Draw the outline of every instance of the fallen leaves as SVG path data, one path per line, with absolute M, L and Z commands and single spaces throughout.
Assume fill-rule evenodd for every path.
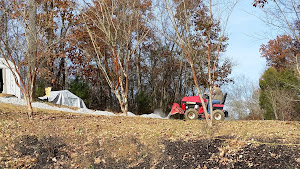
M 208 140 L 212 141 L 219 138 L 219 145 L 208 147 L 209 151 L 203 146 L 203 150 L 208 151 L 208 154 L 198 154 L 203 152 L 199 151 L 199 145 L 194 152 L 192 148 L 186 147 L 176 147 L 185 154 L 178 159 L 188 162 L 191 159 L 196 161 L 203 160 L 203 156 L 212 159 L 210 163 L 213 163 L 217 158 L 219 163 L 225 165 L 235 162 L 230 158 L 234 157 L 241 160 L 247 157 L 244 153 L 250 151 L 249 149 L 258 145 L 254 140 L 281 143 L 299 143 L 300 129 L 300 124 L 295 122 L 261 121 L 229 121 L 217 123 L 210 131 L 206 131 L 205 127 L 205 121 L 196 121 L 168 120 L 133 117 L 125 117 L 115 116 L 115 117 L 84 115 L 65 113 L 40 112 L 36 113 L 33 120 L 28 121 L 26 114 L 11 110 L 3 112 L 3 107 L 7 110 L 1 103 L 0 108 L 0 168 L 15 168 L 20 166 L 27 167 L 37 163 L 38 156 L 22 156 L 16 147 L 14 141 L 17 138 L 26 135 L 36 137 L 38 141 L 37 145 L 43 148 L 40 141 L 45 137 L 43 144 L 49 145 L 51 151 L 62 153 L 49 156 L 49 165 L 67 166 L 73 168 L 87 168 L 92 165 L 96 168 L 100 168 L 104 165 L 111 165 L 115 164 L 115 167 L 122 167 L 125 158 L 130 166 L 138 166 L 143 164 L 156 165 L 161 162 L 161 158 L 170 151 L 169 148 L 175 151 L 174 145 L 178 144 L 178 141 L 183 141 L 194 147 L 198 140 Z M 263 152 L 262 149 L 260 154 L 269 153 L 268 157 L 276 159 L 285 158 L 277 152 Z M 164 159 L 171 161 L 178 161 L 172 153 Z M 50 144 L 51 138 L 59 138 L 59 142 L 54 144 Z M 256 164 L 249 158 L 248 166 L 255 166 Z M 170 146 L 165 145 L 164 140 L 170 141 Z M 300 163 L 300 156 L 293 159 Z M 54 146 L 65 145 L 59 148 Z M 26 146 L 30 149 L 30 144 Z M 217 151 L 212 154 L 212 150 Z
M 94 163 L 96 164 L 100 164 L 101 160 L 100 157 L 98 157 L 94 159 Z M 105 160 L 104 161 L 105 163 Z

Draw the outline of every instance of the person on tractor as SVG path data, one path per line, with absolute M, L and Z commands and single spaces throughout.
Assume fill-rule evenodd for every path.
M 215 83 L 213 87 L 212 100 L 212 105 L 216 104 L 220 104 L 221 103 L 223 99 L 223 95 L 222 91 L 218 85 L 216 84 Z M 208 107 L 207 111 L 209 115 L 210 113 L 210 107 L 208 102 Z

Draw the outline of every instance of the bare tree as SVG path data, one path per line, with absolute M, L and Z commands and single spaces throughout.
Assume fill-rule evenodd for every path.
M 14 78 L 22 93 L 26 102 L 28 115 L 31 119 L 33 115 L 33 110 L 31 104 L 33 97 L 33 89 L 36 77 L 38 73 L 40 66 L 44 64 L 49 56 L 48 52 L 49 53 L 48 49 L 53 45 L 58 43 L 58 41 L 54 41 L 50 44 L 45 44 L 45 33 L 47 28 L 41 26 L 42 20 L 37 17 L 37 10 L 38 6 L 36 0 L 20 1 L 2 1 L 0 9 L 2 14 L 5 14 L 7 18 L 6 21 L 1 23 L 2 30 L 0 38 L 0 55 L 5 59 L 10 70 L 15 70 Z M 14 65 L 9 64 L 9 59 L 13 64 Z
M 21 62 L 15 60 L 14 53 L 18 53 L 20 51 L 14 51 L 14 48 L 11 48 L 9 43 L 10 43 L 8 39 L 3 39 L 6 37 L 1 36 L 0 39 L 4 47 L 0 49 L 1 55 L 5 59 L 10 70 L 13 72 L 13 68 L 16 70 L 16 74 L 13 74 L 17 84 L 20 88 L 24 96 L 28 110 L 28 114 L 29 118 L 33 118 L 32 117 L 33 110 L 31 105 L 33 89 L 34 81 L 36 75 L 37 67 L 36 69 L 37 47 L 37 25 L 36 20 L 37 12 L 37 5 L 35 0 L 28 0 L 28 11 L 23 13 L 23 18 L 28 16 L 28 20 L 23 22 L 24 27 L 24 32 L 27 44 L 26 58 L 23 64 L 25 64 L 27 68 L 26 78 L 24 79 L 22 78 L 20 68 L 16 65 Z M 10 4 L 3 3 L 1 8 L 3 13 L 5 13 L 9 16 L 8 12 L 10 11 L 7 5 L 17 5 L 13 2 Z M 8 64 L 10 59 L 12 61 L 13 65 Z M 8 27 L 8 21 L 6 25 L 2 25 Z M 7 36 L 10 32 L 5 32 Z M 19 38 L 18 36 L 13 38 Z M 21 16 L 16 16 L 19 17 Z
M 276 120 L 284 120 L 282 121 L 289 120 L 293 120 L 292 115 L 294 110 L 293 109 L 294 99 L 290 96 L 294 96 L 295 94 L 295 92 L 287 90 L 275 88 L 275 89 L 272 87 L 270 87 L 266 89 L 266 95 L 269 100 L 273 110 L 275 117 Z
M 259 89 L 255 89 L 252 94 L 252 97 L 250 101 L 248 102 L 247 107 L 249 108 L 250 112 L 248 116 L 247 115 L 246 119 L 251 120 L 262 120 L 264 119 L 263 116 L 265 113 L 265 111 L 260 107 L 259 102 L 260 91 Z
M 230 85 L 226 86 L 226 91 L 230 93 L 227 100 L 227 106 L 229 111 L 232 112 L 232 118 L 237 119 L 244 119 L 248 117 L 251 114 L 260 115 L 258 116 L 264 115 L 262 111 L 259 107 L 259 93 L 258 89 L 259 87 L 254 85 L 254 83 L 250 81 L 244 76 L 237 76 L 239 77 L 235 78 L 235 83 Z
M 149 31 L 146 26 L 143 18 L 147 13 L 148 10 L 151 5 L 148 1 L 136 1 L 112 0 L 110 1 L 99 0 L 95 1 L 92 1 L 92 5 L 86 4 L 88 6 L 81 16 L 84 21 L 84 26 L 94 50 L 88 54 L 94 56 L 95 59 L 98 66 L 101 70 L 108 84 L 118 100 L 123 113 L 127 115 L 128 107 L 128 92 L 130 64 L 132 62 L 132 56 L 135 55 L 140 43 L 142 42 Z

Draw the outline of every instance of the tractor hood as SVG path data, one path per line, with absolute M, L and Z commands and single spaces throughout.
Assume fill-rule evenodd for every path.
M 182 102 L 192 102 L 201 103 L 200 97 L 198 96 L 187 96 L 189 97 L 184 97 L 182 100 Z

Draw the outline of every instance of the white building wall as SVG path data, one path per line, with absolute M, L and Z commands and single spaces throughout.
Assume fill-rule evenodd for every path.
M 16 97 L 21 98 L 21 93 L 20 89 L 16 83 L 14 77 L 14 76 L 12 72 L 8 67 L 6 61 L 2 58 L 0 58 L 0 68 L 3 69 L 3 76 L 4 88 L 3 93 L 15 95 Z M 10 63 L 8 64 L 12 65 L 12 63 Z M 15 70 L 14 73 L 16 73 Z
M 6 84 L 7 89 L 7 91 L 6 89 L 7 94 L 11 94 L 17 96 L 15 97 L 21 98 L 20 90 L 15 81 L 13 73 L 8 69 L 6 69 L 6 80 L 7 86 Z

